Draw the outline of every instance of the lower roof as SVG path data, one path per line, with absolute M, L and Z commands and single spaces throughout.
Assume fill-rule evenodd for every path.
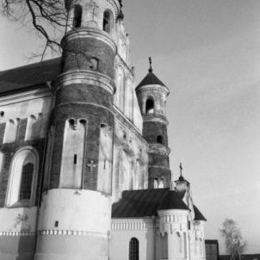
M 55 80 L 57 76 L 61 73 L 61 58 L 56 58 L 54 59 L 48 60 L 41 62 L 28 65 L 0 72 L 0 95 L 4 95 L 11 92 L 15 92 L 22 91 L 27 88 L 32 88 L 51 81 Z
M 189 209 L 182 199 L 182 195 L 175 191 L 166 188 L 164 189 L 154 189 L 138 190 L 124 191 L 120 200 L 112 205 L 112 218 L 141 218 L 145 217 L 158 216 L 158 211 L 161 210 L 173 209 L 184 210 L 189 210 Z M 195 220 L 202 220 L 206 221 L 205 217 L 201 213 L 196 206 L 194 206 L 195 216 Z

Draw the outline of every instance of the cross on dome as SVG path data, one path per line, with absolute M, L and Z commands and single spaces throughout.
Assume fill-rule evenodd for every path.
M 180 172 L 180 176 L 182 176 L 183 167 L 181 162 L 179 166 Z
M 147 71 L 152 72 L 153 72 L 152 65 L 152 59 L 153 58 L 149 57 L 149 70 Z

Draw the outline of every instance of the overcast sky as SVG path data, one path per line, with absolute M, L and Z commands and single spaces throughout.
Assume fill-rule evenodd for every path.
M 248 244 L 247 253 L 260 253 L 260 131 L 260 13 L 260 0 L 145 0 L 124 0 L 125 23 L 130 36 L 133 62 L 136 67 L 137 83 L 147 74 L 148 56 L 153 56 L 154 73 L 172 90 L 168 100 L 169 138 L 171 151 L 171 166 L 174 178 L 178 177 L 178 163 L 183 162 L 184 175 L 191 183 L 194 200 L 208 220 L 206 227 L 206 238 L 220 240 L 219 229 L 224 218 L 233 218 L 238 224 Z M 0 20 L 1 41 L 0 56 L 0 69 L 2 70 L 26 63 L 31 51 L 38 48 L 34 39 L 24 28 Z M 221 243 L 221 251 L 223 254 L 223 247 Z

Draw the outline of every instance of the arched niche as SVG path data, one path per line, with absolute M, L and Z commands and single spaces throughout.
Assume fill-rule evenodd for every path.
M 84 119 L 79 119 L 69 118 L 65 123 L 63 143 L 62 154 L 61 168 L 60 183 L 60 188 L 81 188 L 82 186 L 83 163 L 84 159 L 84 151 L 86 144 L 86 135 L 87 121 Z
M 4 136 L 3 143 L 11 143 L 16 141 L 18 133 L 18 127 L 19 119 L 10 119 L 6 124 L 6 126 Z
M 30 147 L 24 147 L 16 152 L 13 158 L 10 169 L 9 181 L 8 185 L 6 205 L 9 206 L 31 206 L 35 204 L 36 191 L 37 187 L 37 182 L 39 163 L 39 159 L 38 152 L 34 148 Z
M 168 259 L 168 242 L 169 244 L 168 238 L 168 234 L 166 231 L 162 236 L 162 233 L 160 237 L 161 245 L 161 259 Z
M 122 112 L 124 111 L 125 93 L 125 77 L 123 68 L 120 66 L 119 66 L 116 71 L 116 89 L 115 100 L 115 104 Z
M 98 179 L 97 188 L 98 190 L 107 194 L 111 194 L 112 190 L 112 177 L 113 147 L 113 132 L 111 127 L 105 123 L 101 123 L 100 125 L 99 144 L 99 149 L 98 170 Z

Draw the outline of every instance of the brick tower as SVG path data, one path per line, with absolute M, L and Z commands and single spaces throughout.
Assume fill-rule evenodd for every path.
M 116 36 L 115 23 L 122 16 L 120 3 L 116 0 L 83 0 L 81 1 L 67 1 L 66 6 L 68 13 L 67 31 L 61 43 L 63 48 L 62 65 L 62 72 L 54 83 L 55 94 L 56 98 L 49 129 L 47 153 L 44 183 L 44 192 L 39 216 L 37 247 L 35 256 L 36 260 L 70 259 L 103 260 L 108 259 L 109 251 L 109 236 L 111 223 L 111 189 L 112 181 L 114 116 L 113 111 L 113 96 L 115 91 L 114 78 L 114 62 L 117 48 L 115 43 Z
M 169 168 L 169 156 L 170 150 L 168 146 L 168 139 L 167 128 L 168 122 L 166 116 L 166 99 L 169 94 L 169 90 L 156 76 L 153 72 L 151 58 L 149 58 L 150 67 L 149 68 L 148 73 L 136 88 L 136 91 L 140 108 L 143 118 L 143 136 L 149 144 L 149 164 L 148 168 L 149 174 L 148 184 L 149 188 L 160 188 L 169 187 L 171 182 L 171 172 Z

